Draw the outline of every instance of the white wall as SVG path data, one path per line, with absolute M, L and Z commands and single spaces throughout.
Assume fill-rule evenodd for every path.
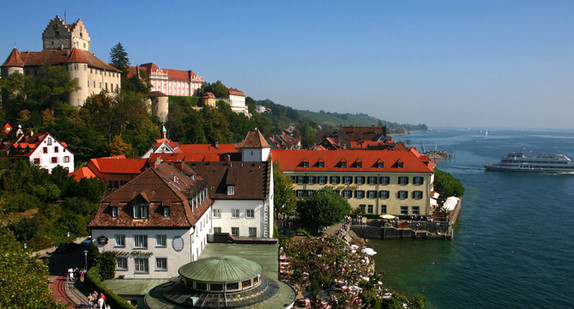
M 215 200 L 212 209 L 219 209 L 221 214 L 220 218 L 213 216 L 213 227 L 220 227 L 222 233 L 232 233 L 232 227 L 239 227 L 239 237 L 249 237 L 249 227 L 253 227 L 257 228 L 257 238 L 264 238 L 264 204 L 262 200 Z M 232 209 L 239 209 L 239 218 L 232 218 Z M 247 218 L 247 209 L 254 209 L 254 218 Z
M 74 171 L 74 155 L 67 150 L 64 146 L 55 140 L 52 136 L 48 135 L 38 147 L 30 156 L 29 159 L 31 164 L 35 164 L 35 159 L 39 159 L 41 161 L 37 165 L 41 168 L 47 169 L 50 173 L 58 164 L 68 169 L 69 173 Z M 57 163 L 52 163 L 52 159 L 53 157 L 57 158 Z M 51 145 L 49 145 L 48 139 L 51 139 Z M 64 162 L 66 157 L 68 157 L 68 162 Z M 44 154 L 44 148 L 48 151 Z M 56 146 L 58 150 L 56 153 Z

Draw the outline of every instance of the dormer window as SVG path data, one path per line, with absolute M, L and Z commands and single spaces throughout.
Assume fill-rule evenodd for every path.
M 170 218 L 171 214 L 170 207 L 168 206 L 164 206 L 163 209 L 163 217 L 166 218 Z
M 235 186 L 231 185 L 227 186 L 227 195 L 231 195 L 229 196 L 235 195 Z
M 304 168 L 308 168 L 309 166 L 309 162 L 307 161 L 303 161 L 302 164 Z
M 340 163 L 340 167 L 343 168 L 347 168 L 347 162 L 345 161 L 341 161 Z
M 384 166 L 384 165 L 383 161 L 380 160 L 376 162 L 375 166 L 378 168 L 383 168 Z
M 324 168 L 324 161 L 321 159 L 322 160 L 318 161 L 317 166 L 320 168 Z
M 355 167 L 358 168 L 362 168 L 362 161 L 356 161 L 355 163 Z
M 111 214 L 112 218 L 117 218 L 118 216 L 118 207 L 116 206 L 112 206 L 111 209 Z
M 133 205 L 133 218 L 136 219 L 147 219 L 149 218 L 148 214 L 149 206 L 148 204 L 140 203 Z
M 393 167 L 396 168 L 404 168 L 404 163 L 401 161 L 397 161 L 394 165 Z

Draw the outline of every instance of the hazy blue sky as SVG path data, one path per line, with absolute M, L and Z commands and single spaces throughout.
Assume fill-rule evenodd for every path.
M 192 70 L 211 83 L 219 79 L 226 85 L 237 88 L 256 99 L 269 99 L 295 108 L 369 114 L 390 121 L 427 124 L 432 127 L 445 126 L 485 128 L 502 127 L 525 128 L 574 128 L 574 1 L 496 1 L 139 1 L 29 1 L 24 5 L 14 0 L 3 4 L 3 21 L 0 27 L 0 56 L 5 60 L 15 43 L 19 50 L 39 51 L 42 47 L 41 34 L 51 18 L 66 13 L 68 24 L 82 18 L 90 35 L 92 53 L 108 62 L 110 48 L 121 41 L 128 53 L 132 65 L 151 62 L 165 68 Z

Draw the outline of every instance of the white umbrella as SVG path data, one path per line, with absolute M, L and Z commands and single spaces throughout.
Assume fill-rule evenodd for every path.
M 380 218 L 387 219 L 394 219 L 395 217 L 395 216 L 388 214 L 384 214 L 386 215 L 381 215 Z

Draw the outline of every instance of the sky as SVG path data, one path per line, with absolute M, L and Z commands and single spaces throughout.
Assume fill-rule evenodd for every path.
M 227 86 L 239 89 L 254 99 L 266 99 L 298 109 L 347 113 L 365 113 L 387 121 L 416 124 L 424 123 L 431 127 L 574 129 L 574 1 L 335 1 L 145 1 L 29 1 L 25 6 L 13 0 L 3 4 L 3 21 L 0 27 L 0 57 L 7 57 L 12 49 L 38 51 L 42 49 L 41 35 L 50 20 L 58 15 L 70 23 L 82 19 L 91 38 L 91 51 L 102 60 L 108 61 L 111 48 L 120 41 L 125 47 L 132 65 L 152 62 L 162 68 L 192 70 L 209 82 L 220 80 Z

